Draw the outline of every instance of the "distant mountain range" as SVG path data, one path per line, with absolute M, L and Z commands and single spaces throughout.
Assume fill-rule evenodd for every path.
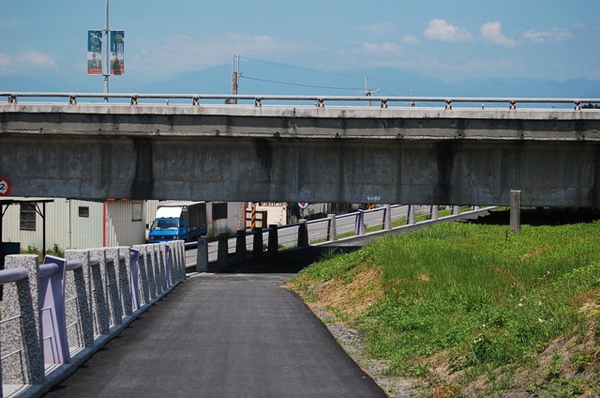
M 348 95 L 355 96 L 364 94 L 366 81 L 375 96 L 412 96 L 473 97 L 505 97 L 600 98 L 600 81 L 583 79 L 574 79 L 561 82 L 540 79 L 504 78 L 467 79 L 456 82 L 446 82 L 439 79 L 391 68 L 319 72 L 297 68 L 285 68 L 269 65 L 250 64 L 242 67 L 238 90 L 239 94 L 322 95 Z M 193 72 L 183 73 L 167 80 L 141 84 L 133 83 L 136 79 L 127 75 L 111 77 L 110 92 L 140 93 L 164 93 L 227 94 L 231 92 L 231 65 L 221 65 L 211 68 Z M 84 75 L 67 78 L 26 78 L 18 77 L 0 78 L 0 92 L 102 92 L 102 77 Z

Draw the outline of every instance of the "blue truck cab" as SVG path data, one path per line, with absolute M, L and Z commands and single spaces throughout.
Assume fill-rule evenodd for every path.
M 165 202 L 161 204 L 160 203 L 156 213 L 156 217 L 151 224 L 148 233 L 148 243 L 158 243 L 179 240 L 190 241 L 195 240 L 202 235 L 206 235 L 207 231 L 206 212 L 206 206 L 205 202 Z

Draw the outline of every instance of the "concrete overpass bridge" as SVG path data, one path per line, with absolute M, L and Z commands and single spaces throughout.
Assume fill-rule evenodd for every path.
M 10 195 L 101 199 L 110 198 L 153 199 L 193 199 L 235 201 L 281 201 L 477 205 L 509 205 L 510 190 L 521 189 L 523 206 L 568 206 L 589 207 L 600 206 L 600 110 L 582 109 L 581 104 L 600 103 L 600 99 L 521 98 L 343 97 L 294 96 L 79 94 L 57 93 L 0 93 L 8 100 L 0 105 L 0 176 L 11 183 Z

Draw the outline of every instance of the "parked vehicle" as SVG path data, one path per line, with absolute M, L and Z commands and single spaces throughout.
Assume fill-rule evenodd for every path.
M 148 233 L 148 243 L 156 243 L 177 240 L 181 240 L 190 241 L 195 240 L 200 236 L 207 234 L 207 221 L 206 202 L 192 202 L 166 201 L 159 203 L 154 221 L 150 225 Z

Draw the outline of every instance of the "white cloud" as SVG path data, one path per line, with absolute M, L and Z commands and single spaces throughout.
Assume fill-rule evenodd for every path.
M 28 71 L 38 69 L 53 69 L 57 67 L 56 61 L 49 55 L 41 52 L 30 50 L 26 50 L 15 54 L 0 53 L 0 76 L 18 75 L 21 71 Z
M 507 47 L 512 47 L 516 46 L 516 41 L 505 36 L 502 32 L 502 27 L 500 22 L 488 22 L 481 26 L 480 31 L 481 36 L 484 41 L 495 45 Z
M 445 20 L 436 18 L 430 21 L 428 26 L 424 32 L 425 37 L 430 40 L 449 42 L 467 42 L 472 41 L 472 35 L 466 29 L 449 24 Z
M 404 44 L 412 45 L 416 45 L 420 44 L 420 42 L 418 38 L 416 36 L 412 35 L 406 35 L 401 38 L 401 42 Z
M 533 42 L 542 44 L 547 43 L 556 43 L 565 41 L 573 39 L 574 35 L 566 29 L 562 28 L 554 28 L 547 31 L 540 31 L 533 29 L 527 30 L 524 34 L 524 38 Z

